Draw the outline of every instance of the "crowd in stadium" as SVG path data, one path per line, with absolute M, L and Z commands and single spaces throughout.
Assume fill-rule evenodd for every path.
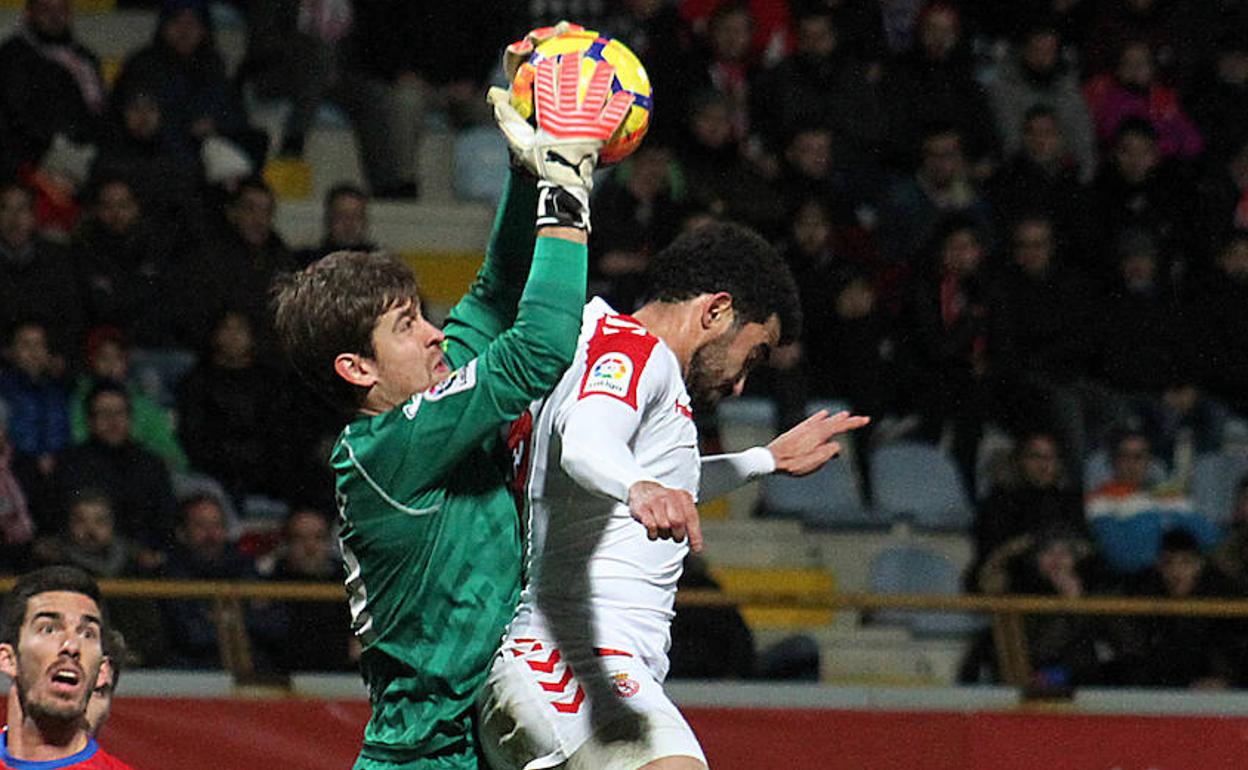
M 75 39 L 66 0 L 28 0 L 24 20 L 0 46 L 0 319 L 5 361 L 0 373 L 0 558 L 7 573 L 43 563 L 74 563 L 101 577 L 339 579 L 332 538 L 333 497 L 325 460 L 339 425 L 276 355 L 267 299 L 271 278 L 337 249 L 370 249 L 366 211 L 371 197 L 413 201 L 421 194 L 413 165 L 394 162 L 412 149 L 423 112 L 440 112 L 457 131 L 490 120 L 481 98 L 502 44 L 538 23 L 569 17 L 628 41 L 654 80 L 655 121 L 640 151 L 598 182 L 590 249 L 592 289 L 621 309 L 635 306 L 648 257 L 681 231 L 718 217 L 749 224 L 784 249 L 803 290 L 804 328 L 800 343 L 778 350 L 749 390 L 777 402 L 783 428 L 795 422 L 810 398 L 838 398 L 895 433 L 948 446 L 978 504 L 968 591 L 1230 597 L 1248 590 L 1248 485 L 1225 526 L 1194 508 L 1188 495 L 1193 458 L 1248 439 L 1248 63 L 1248 4 L 1181 0 L 749 0 L 533 1 L 504 14 L 495 3 L 247 2 L 232 10 L 249 24 L 246 59 L 230 74 L 213 38 L 214 15 L 202 0 L 157 2 L 156 36 L 106 83 L 97 57 Z M 1072 681 L 1192 686 L 1240 685 L 1248 678 L 1242 635 L 1225 621 L 1152 619 L 1116 624 L 1053 618 L 1030 626 L 1033 663 Z M 352 119 L 367 188 L 342 185 L 327 195 L 325 242 L 303 251 L 290 247 L 273 228 L 277 199 L 257 174 L 268 158 L 300 158 L 319 103 L 332 100 Z M 248 626 L 262 667 L 351 668 L 345 606 L 253 607 Z M 217 667 L 216 632 L 207 602 L 110 602 L 140 665 Z M 291 100 L 281 137 L 269 137 L 248 121 L 244 91 Z M 1004 473 L 977 460 L 987 426 L 1016 439 Z M 285 517 L 281 536 L 240 538 L 240 521 Z M 1111 459 L 1104 478 L 1085 478 L 1085 461 L 1099 451 Z M 967 678 L 991 677 L 991 654 L 967 662 Z M 410 137 L 385 130 L 397 113 L 415 127 Z M 1150 540 L 1131 526 L 1133 520 L 1166 529 Z M 707 441 L 714 441 L 714 420 L 700 414 Z

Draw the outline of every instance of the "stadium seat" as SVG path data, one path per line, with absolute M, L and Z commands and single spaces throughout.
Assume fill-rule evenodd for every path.
M 1219 525 L 1227 524 L 1232 512 L 1238 485 L 1248 472 L 1248 456 L 1238 454 L 1216 453 L 1201 454 L 1195 461 L 1191 483 L 1191 492 L 1196 509 L 1210 521 Z
M 970 527 L 972 516 L 972 509 L 957 469 L 952 460 L 935 446 L 916 442 L 903 441 L 879 447 L 872 455 L 871 472 L 872 487 L 879 519 L 886 523 L 907 518 L 917 527 L 941 531 L 963 531 Z
M 832 573 L 821 569 L 723 567 L 712 567 L 711 572 L 716 581 L 725 592 L 762 592 L 782 598 L 813 599 L 827 596 L 834 590 L 836 582 Z M 758 605 L 742 605 L 740 609 L 743 617 L 751 628 L 801 628 L 827 625 L 832 622 L 834 614 L 830 609 L 792 607 L 778 607 L 762 604 Z
M 811 526 L 823 528 L 876 528 L 882 526 L 880 522 L 864 504 L 851 465 L 842 458 L 830 462 L 814 473 L 800 478 L 779 475 L 767 476 L 761 483 L 760 509 L 763 515 L 796 518 Z
M 944 555 L 913 545 L 898 545 L 885 548 L 877 553 L 870 564 L 868 578 L 869 589 L 876 593 L 955 595 L 961 593 L 961 578 L 955 566 Z M 978 616 L 962 613 L 883 610 L 873 614 L 874 622 L 906 626 L 916 636 L 963 636 L 982 629 L 986 622 Z

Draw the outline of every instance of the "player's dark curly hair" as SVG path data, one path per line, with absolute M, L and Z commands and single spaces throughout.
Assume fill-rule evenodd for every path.
M 787 263 L 769 243 L 753 230 L 734 223 L 715 222 L 699 227 L 680 236 L 651 259 L 647 272 L 646 301 L 679 302 L 707 293 L 727 292 L 732 295 L 734 309 L 741 323 L 764 323 L 774 314 L 780 321 L 780 344 L 790 343 L 800 336 L 802 317 L 797 285 Z

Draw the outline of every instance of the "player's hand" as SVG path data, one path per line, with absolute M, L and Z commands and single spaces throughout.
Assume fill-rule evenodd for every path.
M 696 553 L 701 551 L 703 542 L 698 514 L 692 495 L 684 490 L 672 489 L 650 481 L 640 481 L 630 487 L 628 503 L 632 517 L 646 527 L 650 540 L 665 539 L 681 542 L 688 537 L 691 550 Z
M 775 460 L 776 472 L 794 476 L 803 476 L 816 470 L 841 452 L 841 445 L 832 439 L 837 436 L 862 427 L 869 423 L 870 417 L 854 415 L 844 411 L 831 415 L 825 410 L 820 410 L 772 441 L 768 446 Z
M 553 26 L 541 27 L 530 30 L 524 38 L 507 46 L 504 52 L 503 66 L 506 82 L 511 83 L 520 67 L 543 42 L 571 31 L 583 31 L 583 26 L 563 20 Z
M 540 179 L 560 186 L 571 192 L 588 192 L 592 187 L 592 177 L 602 145 L 616 130 L 632 105 L 633 95 L 627 91 L 609 92 L 615 69 L 605 61 L 597 61 L 583 99 L 577 99 L 581 57 L 578 52 L 563 55 L 559 61 L 545 59 L 537 64 L 534 86 L 535 127 L 527 122 L 511 105 L 509 92 L 500 88 L 491 88 L 488 96 L 497 121 L 507 140 L 514 157 Z

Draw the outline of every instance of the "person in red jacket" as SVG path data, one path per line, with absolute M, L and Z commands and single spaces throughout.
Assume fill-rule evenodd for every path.
M 106 754 L 89 734 L 85 714 L 105 661 L 102 641 L 107 631 L 98 586 L 88 574 L 75 567 L 56 566 L 37 570 L 20 577 L 7 598 L 0 620 L 0 670 L 14 682 L 7 695 L 7 726 L 0 740 L 0 770 L 130 770 L 130 766 Z

